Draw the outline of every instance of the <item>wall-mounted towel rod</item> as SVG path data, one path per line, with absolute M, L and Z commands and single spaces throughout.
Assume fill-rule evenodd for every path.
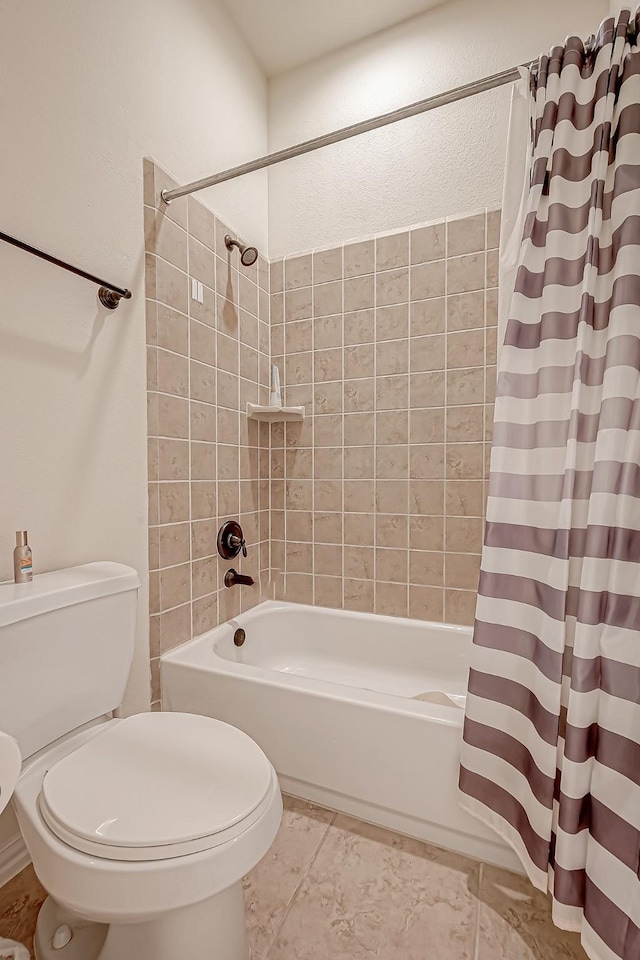
M 67 263 L 7 234 L 0 232 L 0 240 L 4 241 L 40 258 L 94 283 L 99 286 L 98 295 L 100 302 L 109 309 L 115 309 L 122 298 L 130 299 L 132 295 L 130 290 L 113 285 L 81 269 Z

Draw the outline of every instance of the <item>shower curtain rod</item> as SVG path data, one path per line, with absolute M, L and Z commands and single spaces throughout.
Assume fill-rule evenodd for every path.
M 167 204 L 175 199 L 271 166 L 362 134 L 429 111 L 438 107 L 455 102 L 515 81 L 519 79 L 519 67 L 515 67 L 457 87 L 443 93 L 430 97 L 373 118 L 354 124 L 226 170 L 219 173 L 161 193 L 162 200 Z M 531 63 L 521 65 L 527 70 Z

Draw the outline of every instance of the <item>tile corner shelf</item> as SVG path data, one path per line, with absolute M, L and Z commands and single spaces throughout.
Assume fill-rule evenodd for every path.
M 264 405 L 259 405 L 248 402 L 246 408 L 246 413 L 248 418 L 260 421 L 269 422 L 298 421 L 303 421 L 305 414 L 305 410 L 304 406 L 276 407 Z

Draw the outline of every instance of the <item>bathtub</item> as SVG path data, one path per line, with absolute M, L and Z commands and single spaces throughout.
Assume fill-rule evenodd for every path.
M 277 770 L 282 791 L 399 832 L 499 866 L 520 870 L 514 854 L 495 833 L 458 808 L 457 774 L 471 639 L 471 628 L 268 601 L 209 632 L 161 656 L 163 709 L 211 715 L 243 730 L 260 745 Z M 245 632 L 245 643 L 236 647 L 233 634 L 241 627 Z

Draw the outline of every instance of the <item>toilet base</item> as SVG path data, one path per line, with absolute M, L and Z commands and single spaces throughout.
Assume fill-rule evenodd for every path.
M 249 960 L 250 954 L 246 930 L 242 884 L 239 882 L 210 898 L 194 905 L 170 911 L 155 920 L 139 923 L 107 924 L 84 921 L 48 897 L 38 915 L 34 945 L 36 960 L 177 960 Z M 63 924 L 71 928 L 72 936 L 67 945 L 54 949 L 52 945 L 54 935 Z

